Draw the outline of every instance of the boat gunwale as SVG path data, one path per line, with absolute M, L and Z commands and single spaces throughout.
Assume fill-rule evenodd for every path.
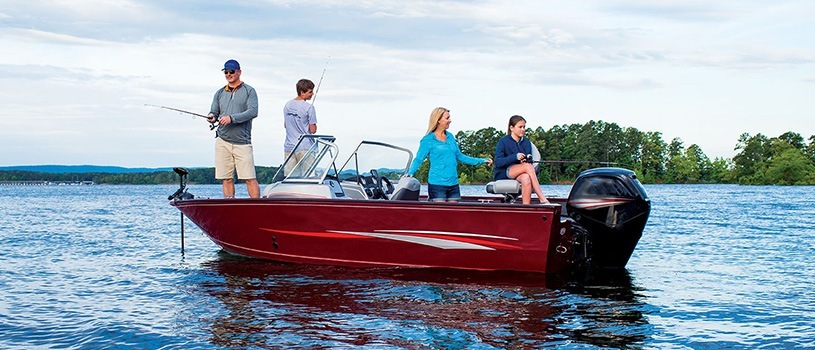
M 404 207 L 419 206 L 423 207 L 458 209 L 473 207 L 481 209 L 485 208 L 506 209 L 510 208 L 514 210 L 539 212 L 543 209 L 557 211 L 563 207 L 559 198 L 549 198 L 550 204 L 534 204 L 526 205 L 515 203 L 505 203 L 502 197 L 488 196 L 463 196 L 461 201 L 455 202 L 438 202 L 423 200 L 398 200 L 364 199 L 308 197 L 248 198 L 198 198 L 170 201 L 171 205 L 179 208 L 198 205 L 256 205 L 286 203 L 295 204 L 329 204 L 333 205 L 346 204 L 357 206 L 371 205 L 383 208 L 392 207 Z

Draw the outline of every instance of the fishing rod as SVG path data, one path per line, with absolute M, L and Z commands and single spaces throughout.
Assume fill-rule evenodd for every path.
M 164 106 L 149 104 L 144 104 L 145 106 L 149 106 L 159 108 L 175 111 L 182 113 L 188 114 L 199 117 L 207 119 L 209 119 L 209 117 L 205 115 L 175 108 Z M 212 122 L 214 123 L 210 123 L 210 130 L 212 130 L 216 128 L 217 127 L 217 123 Z
M 562 163 L 589 164 L 611 165 L 615 165 L 619 163 L 615 162 L 611 162 L 593 161 L 589 161 L 569 160 L 543 160 L 538 162 L 543 163 Z
M 593 161 L 569 160 L 544 160 L 534 161 L 524 160 L 524 162 L 531 163 L 541 163 L 572 164 L 590 164 L 611 165 L 615 165 L 619 163 L 615 162 L 611 162 Z M 525 159 L 531 158 L 531 155 L 527 155 L 530 157 Z
M 313 96 L 311 105 L 313 106 L 316 101 L 317 94 L 319 91 L 325 72 L 326 72 L 328 63 L 330 59 L 329 55 L 328 58 L 326 62 L 326 65 L 323 70 L 321 76 L 319 80 Z

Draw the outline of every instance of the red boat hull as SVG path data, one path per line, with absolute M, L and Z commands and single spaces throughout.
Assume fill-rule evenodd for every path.
M 481 201 L 476 198 L 457 203 L 435 203 L 423 201 L 391 201 L 308 198 L 286 199 L 257 199 L 195 199 L 171 201 L 173 205 L 203 230 L 207 236 L 226 251 L 244 256 L 288 262 L 363 267 L 423 267 L 483 270 L 509 270 L 553 273 L 566 269 L 571 265 L 572 249 L 571 225 L 560 218 L 560 205 L 544 206 L 515 205 Z

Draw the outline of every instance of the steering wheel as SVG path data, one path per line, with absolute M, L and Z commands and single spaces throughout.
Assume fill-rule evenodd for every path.
M 375 181 L 375 179 L 369 176 L 360 176 L 360 181 L 363 188 L 366 194 L 369 199 L 376 199 L 379 195 L 377 187 Z
M 372 199 L 388 198 L 385 191 L 387 188 L 387 186 L 382 187 L 382 177 L 379 176 L 379 172 L 375 169 L 371 169 L 371 182 L 369 183 L 370 187 L 370 191 L 371 193 L 368 197 Z M 387 178 L 385 181 L 391 182 Z M 390 187 L 393 188 L 393 186 Z
M 372 170 L 371 176 L 367 176 L 360 174 L 357 178 L 359 183 L 362 187 L 367 195 L 368 199 L 377 199 L 382 197 L 381 191 L 379 189 L 378 182 L 378 175 L 375 170 Z
M 394 190 L 394 187 L 391 182 L 388 178 L 383 176 L 384 177 L 379 177 L 378 183 L 379 189 L 382 194 L 382 198 L 387 199 L 387 195 L 392 194 Z

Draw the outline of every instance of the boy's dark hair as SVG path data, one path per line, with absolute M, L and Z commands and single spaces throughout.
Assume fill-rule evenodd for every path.
M 309 90 L 313 90 L 314 88 L 314 84 L 311 80 L 305 79 L 301 79 L 296 83 L 296 88 L 298 96 L 302 93 L 304 93 L 308 91 Z

